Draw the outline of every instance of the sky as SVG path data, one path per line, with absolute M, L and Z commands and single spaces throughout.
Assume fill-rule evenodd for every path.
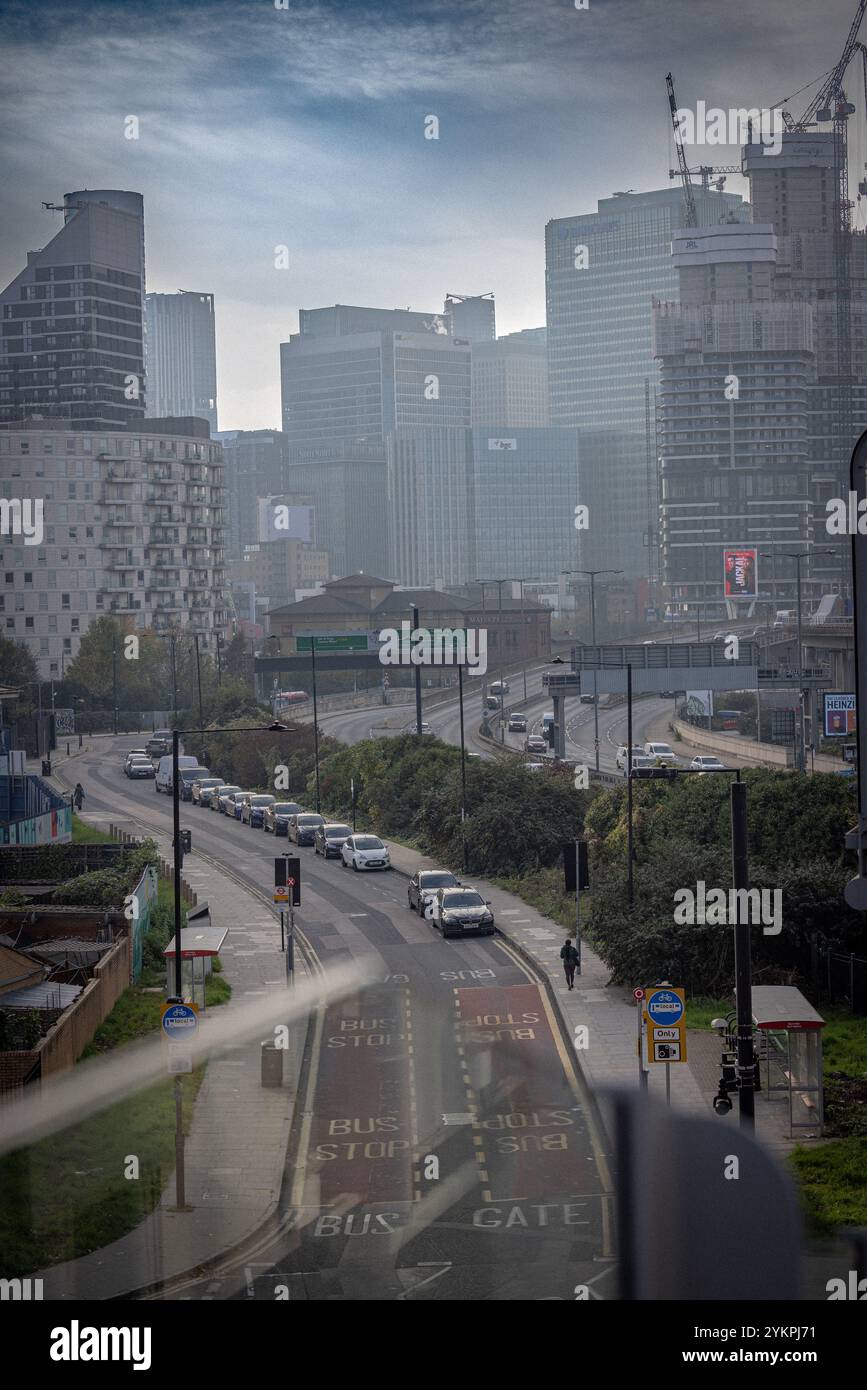
M 666 188 L 676 158 L 664 76 L 673 70 L 679 106 L 769 106 L 822 76 L 837 61 L 857 7 L 851 0 L 589 0 L 584 10 L 569 0 L 151 0 L 77 0 L 0 3 L 3 215 L 0 282 L 5 285 L 60 227 L 60 215 L 41 208 L 77 188 L 123 188 L 144 195 L 148 291 L 211 291 L 216 301 L 219 428 L 279 428 L 279 343 L 298 329 L 298 309 L 341 302 L 440 312 L 445 294 L 496 294 L 498 334 L 545 324 L 544 229 L 548 219 L 589 211 L 615 190 Z M 862 70 L 852 67 L 860 124 L 851 139 L 856 178 L 867 157 Z M 738 164 L 737 147 L 688 148 L 690 163 Z M 789 104 L 796 117 L 810 100 L 812 87 Z M 746 182 L 734 175 L 726 191 L 747 194 Z M 431 115 L 438 120 L 438 139 L 425 139 Z

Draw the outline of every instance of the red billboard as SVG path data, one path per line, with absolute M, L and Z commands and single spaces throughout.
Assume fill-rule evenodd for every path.
M 757 597 L 757 549 L 727 549 L 723 551 L 724 559 L 724 595 L 726 599 L 753 599 Z

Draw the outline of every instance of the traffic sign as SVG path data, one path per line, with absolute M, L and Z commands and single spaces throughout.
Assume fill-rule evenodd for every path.
M 652 1024 L 673 1026 L 679 1024 L 685 1013 L 685 994 L 683 989 L 667 986 L 663 988 L 657 987 L 648 991 L 645 1007 L 646 1019 Z
M 285 903 L 291 901 L 293 906 L 299 906 L 301 902 L 301 868 L 300 857 L 286 855 L 274 858 L 274 901 Z
M 680 1041 L 681 1031 L 680 1027 L 660 1027 L 652 1026 L 651 1038 L 653 1042 Z
M 193 1069 L 192 1051 L 189 1047 L 181 1043 L 175 1042 L 168 1050 L 167 1065 L 168 1075 L 191 1073 Z
M 169 1003 L 162 1006 L 161 1023 L 164 1034 L 170 1040 L 187 1040 L 195 1034 L 197 1027 L 197 1006 L 193 1004 Z
M 678 1040 L 677 1042 L 653 1042 L 653 1048 L 654 1054 L 653 1058 L 654 1062 L 662 1062 L 667 1063 L 684 1061 L 686 1058 L 681 1056 L 681 1044 Z
M 637 1001 L 642 1000 L 645 996 L 645 992 L 641 987 L 633 989 L 633 998 Z

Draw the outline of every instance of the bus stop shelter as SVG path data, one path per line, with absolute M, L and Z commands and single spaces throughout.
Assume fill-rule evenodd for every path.
M 228 928 L 212 926 L 207 902 L 188 912 L 188 925 L 180 932 L 180 944 L 183 997 L 205 1009 L 205 977 L 210 973 L 213 958 L 218 955 L 228 933 Z M 174 990 L 176 943 L 178 938 L 174 936 L 163 951 L 167 972 L 167 993 L 172 994 Z
M 788 1100 L 790 1138 L 807 1131 L 821 1134 L 824 1120 L 822 1030 L 826 1023 L 797 987 L 786 986 L 754 986 L 752 990 L 752 1016 L 760 1040 L 759 1056 L 766 1099 L 770 1101 L 774 1095 L 786 1094 Z

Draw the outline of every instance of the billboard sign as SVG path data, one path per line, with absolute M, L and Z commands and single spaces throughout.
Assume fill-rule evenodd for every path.
M 714 713 L 713 690 L 686 690 L 687 717 L 706 718 Z
M 856 697 L 854 693 L 833 693 L 824 693 L 823 701 L 824 711 L 824 737 L 850 736 L 856 732 Z
M 273 496 L 258 500 L 258 541 L 263 543 L 279 540 L 295 540 L 309 544 L 313 538 L 313 507 L 290 505 Z
M 757 549 L 725 549 L 723 553 L 724 565 L 724 595 L 726 599 L 755 599 L 758 593 L 757 582 Z

